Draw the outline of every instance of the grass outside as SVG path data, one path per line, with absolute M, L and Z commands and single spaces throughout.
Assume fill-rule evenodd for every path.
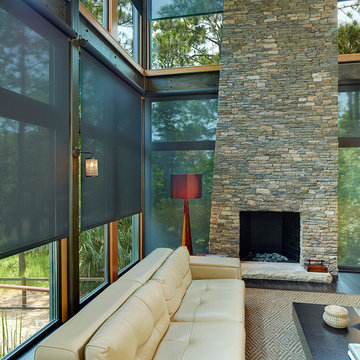
M 24 276 L 27 278 L 31 277 L 44 278 L 49 279 L 49 256 L 48 245 L 25 252 L 25 269 Z M 0 278 L 15 278 L 20 276 L 19 271 L 19 255 L 14 255 L 7 258 L 0 260 Z M 26 284 L 30 286 L 47 287 L 49 286 L 48 280 L 43 281 L 27 281 Z M 15 280 L 13 281 L 4 281 L 0 280 L 0 283 L 18 285 L 20 285 L 20 282 Z
M 5 278 L 0 280 L 0 316 L 1 320 L 0 335 L 0 356 L 4 356 L 24 341 L 36 333 L 49 322 L 50 311 L 49 310 L 49 293 L 45 292 L 29 291 L 23 292 L 22 290 L 3 288 L 1 285 L 25 285 L 21 280 L 4 280 L 7 279 L 23 277 L 28 278 L 44 278 L 40 281 L 26 280 L 26 285 L 29 286 L 49 288 L 49 245 L 45 245 L 29 251 L 0 260 L 0 278 Z M 22 307 L 24 298 L 26 301 L 26 307 Z

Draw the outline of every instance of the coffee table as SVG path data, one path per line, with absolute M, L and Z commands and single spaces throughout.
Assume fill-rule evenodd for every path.
M 322 317 L 325 305 L 302 303 L 293 302 L 293 317 L 307 360 L 337 360 L 348 359 L 347 353 L 348 349 L 348 343 L 360 343 L 360 317 L 352 307 L 346 307 L 349 313 L 350 325 L 344 329 L 336 329 L 331 327 L 324 323 Z

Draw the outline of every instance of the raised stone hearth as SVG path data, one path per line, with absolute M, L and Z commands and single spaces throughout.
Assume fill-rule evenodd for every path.
M 222 46 L 214 174 L 210 231 L 210 253 L 239 257 L 240 247 L 239 238 L 241 230 L 239 212 L 253 211 L 298 213 L 300 217 L 300 265 L 310 258 L 324 260 L 332 275 L 337 272 L 337 87 L 336 6 L 337 0 L 277 0 L 267 1 L 225 0 L 224 27 Z
M 255 279 L 278 280 L 294 281 L 311 282 L 330 283 L 332 281 L 332 277 L 329 273 L 311 272 L 307 272 L 302 265 L 295 263 L 277 263 L 261 262 L 261 263 L 250 261 L 242 261 L 241 264 L 242 277 L 245 279 Z

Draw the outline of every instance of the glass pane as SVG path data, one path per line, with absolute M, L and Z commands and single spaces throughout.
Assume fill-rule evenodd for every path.
M 352 92 L 342 92 L 338 93 L 338 127 L 339 137 L 360 137 L 360 123 L 359 100 L 359 92 L 354 91 Z
M 118 220 L 118 269 L 119 271 L 125 267 L 132 262 L 139 258 L 138 247 L 139 240 L 138 223 L 138 215 L 134 215 Z
M 105 226 L 99 226 L 80 233 L 80 257 L 79 262 L 80 284 L 80 298 L 83 298 L 95 289 L 105 281 L 105 266 L 106 268 L 105 259 Z
M 172 199 L 170 196 L 170 174 L 202 174 L 202 198 L 189 200 L 189 207 L 193 250 L 194 254 L 208 252 L 211 201 L 214 159 L 214 151 L 162 151 L 160 152 L 153 152 L 151 158 L 151 204 L 149 225 L 150 235 L 147 236 L 146 249 L 147 254 L 158 247 L 166 247 L 175 248 L 181 245 L 182 230 L 183 222 L 183 211 L 184 202 L 180 199 Z
M 339 148 L 339 154 L 338 169 L 339 173 L 338 194 L 339 227 L 338 235 L 339 239 L 338 246 L 338 263 L 344 265 L 360 265 L 360 177 L 360 148 Z
M 50 58 L 54 52 L 54 44 L 18 19 L 5 10 L 0 7 L 0 22 L 2 25 L 0 28 L 0 41 L 1 45 L 0 54 L 0 86 L 17 93 L 45 103 L 49 103 L 50 77 Z M 43 28 L 41 32 L 46 31 Z
M 211 140 L 215 140 L 217 115 L 217 107 L 218 103 L 217 99 L 200 99 L 196 100 L 187 100 L 156 102 L 152 102 L 152 141 L 188 141 Z
M 211 15 L 161 20 L 152 22 L 152 68 L 156 69 L 161 68 L 168 68 L 200 65 L 219 64 L 220 60 L 220 52 L 223 14 L 213 14 Z
M 224 8 L 224 0 L 150 0 L 149 3 L 150 13 L 150 17 L 152 20 L 156 19 L 160 19 L 174 17 L 195 16 L 193 15 L 209 14 L 218 12 L 222 12 Z
M 56 268 L 56 258 L 53 254 L 53 244 L 48 244 L 28 251 L 5 258 L 0 261 L 0 313 L 2 326 L 0 326 L 0 356 L 4 356 L 23 342 L 28 339 L 53 320 L 57 319 L 56 296 L 56 285 L 52 279 L 56 279 L 53 275 Z
M 339 54 L 360 53 L 360 3 L 356 0 L 349 1 L 338 1 L 338 50 Z
M 101 24 L 103 24 L 103 0 L 81 0 L 81 2 L 90 12 L 99 22 Z
M 137 19 L 139 15 L 136 9 L 133 5 L 131 0 L 118 0 L 117 10 L 118 20 L 118 24 L 117 39 L 121 46 L 136 60 L 138 60 L 138 53 L 137 49 L 138 43 L 136 36 L 138 32 L 137 29 L 138 23 Z

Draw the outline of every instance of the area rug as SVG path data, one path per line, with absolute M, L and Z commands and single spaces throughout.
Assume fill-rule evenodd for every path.
M 304 360 L 305 356 L 292 317 L 292 302 L 296 302 L 326 304 L 334 304 L 360 307 L 360 296 L 356 295 L 351 295 L 327 293 L 308 292 L 246 288 L 246 306 L 245 310 L 246 324 L 246 360 Z

